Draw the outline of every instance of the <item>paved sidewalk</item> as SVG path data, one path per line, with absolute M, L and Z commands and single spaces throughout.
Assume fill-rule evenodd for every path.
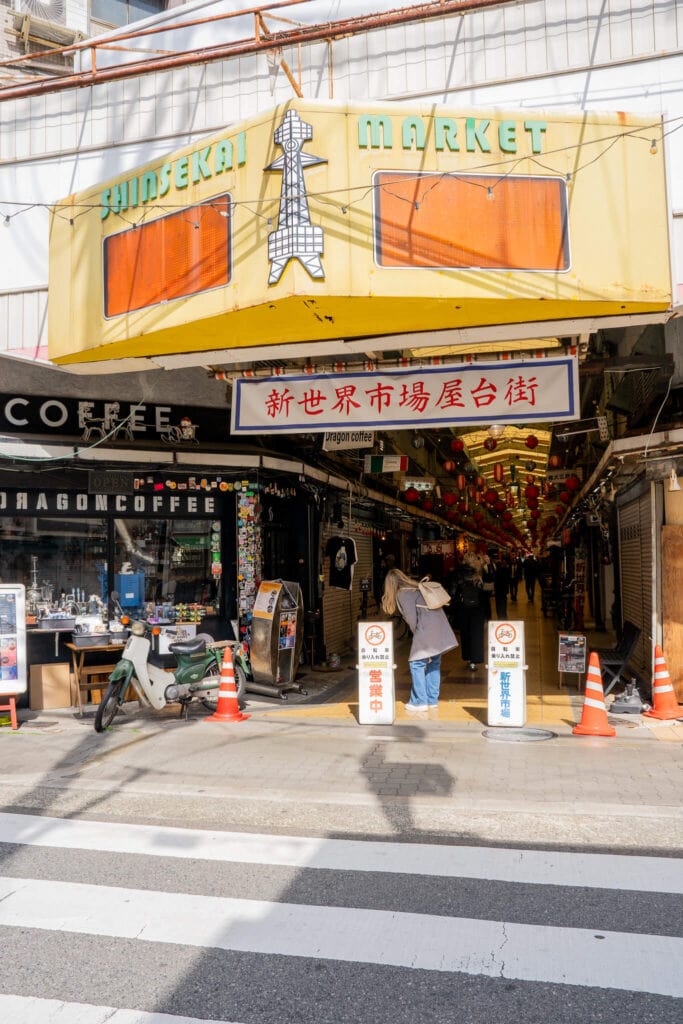
M 397 713 L 393 726 L 359 726 L 354 657 L 343 658 L 341 672 L 305 672 L 302 681 L 310 693 L 279 701 L 248 695 L 249 720 L 233 723 L 208 722 L 199 708 L 184 722 L 175 709 L 159 714 L 128 705 L 107 734 L 94 733 L 92 704 L 82 719 L 75 711 L 24 713 L 20 730 L 0 729 L 0 803 L 4 809 L 37 810 L 45 814 L 108 815 L 126 820 L 163 821 L 189 825 L 330 834 L 397 835 L 407 838 L 446 836 L 468 842 L 537 842 L 573 847 L 679 850 L 683 833 L 681 802 L 683 725 L 628 715 L 609 715 L 618 732 L 615 738 L 573 736 L 571 727 L 580 718 L 583 698 L 574 688 L 557 688 L 555 627 L 534 612 L 527 619 L 529 724 L 536 730 L 510 741 L 510 730 L 487 730 L 484 668 L 471 674 L 456 651 L 445 658 L 441 700 L 437 710 L 409 715 L 402 706 L 409 689 L 406 643 L 397 649 Z M 530 743 L 540 727 L 549 738 Z

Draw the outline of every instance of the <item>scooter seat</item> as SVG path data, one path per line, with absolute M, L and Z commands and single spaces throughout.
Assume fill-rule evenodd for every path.
M 169 645 L 169 651 L 176 655 L 189 655 L 203 653 L 206 649 L 206 643 L 204 639 L 198 638 L 194 638 L 186 641 L 175 642 Z

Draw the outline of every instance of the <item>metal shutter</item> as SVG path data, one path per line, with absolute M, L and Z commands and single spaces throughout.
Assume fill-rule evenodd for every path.
M 633 658 L 633 665 L 650 682 L 651 673 L 653 642 L 653 597 L 655 573 L 654 554 L 652 538 L 653 522 L 651 489 L 649 485 L 646 492 L 618 509 L 619 537 L 619 559 L 621 582 L 622 621 L 629 620 L 641 628 L 642 633 Z

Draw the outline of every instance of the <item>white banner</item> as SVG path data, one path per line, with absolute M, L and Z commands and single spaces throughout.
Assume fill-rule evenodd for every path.
M 396 429 L 434 425 L 487 425 L 491 423 L 526 423 L 574 420 L 579 414 L 578 361 L 573 355 L 521 361 L 503 360 L 490 363 L 461 364 L 389 371 L 350 372 L 341 374 L 299 375 L 268 378 L 240 378 L 234 382 L 231 427 L 232 434 L 324 432 L 353 427 Z
M 498 621 L 490 620 L 488 624 L 487 647 L 488 703 L 487 721 L 489 726 L 503 726 L 522 727 L 526 721 L 526 678 L 524 624 L 522 620 L 510 621 Z
M 374 431 L 361 430 L 359 431 L 340 431 L 326 432 L 323 439 L 322 451 L 347 450 L 372 448 L 374 445 Z
M 372 622 L 358 622 L 358 687 L 359 693 L 358 720 L 361 725 L 372 725 L 393 724 L 395 715 L 394 660 L 393 625 L 391 621 Z

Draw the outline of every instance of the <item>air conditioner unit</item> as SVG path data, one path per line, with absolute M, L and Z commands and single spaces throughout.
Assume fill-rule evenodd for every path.
M 84 2 L 71 0 L 29 0 L 13 0 L 13 31 L 22 42 L 25 53 L 34 53 L 39 61 L 41 49 L 53 49 L 71 45 L 85 38 L 87 26 L 87 9 Z M 55 59 L 56 64 L 62 67 L 64 60 Z M 66 62 L 72 61 L 70 56 Z
M 29 16 L 37 25 L 66 25 L 66 0 L 14 0 L 14 9 L 15 13 Z

